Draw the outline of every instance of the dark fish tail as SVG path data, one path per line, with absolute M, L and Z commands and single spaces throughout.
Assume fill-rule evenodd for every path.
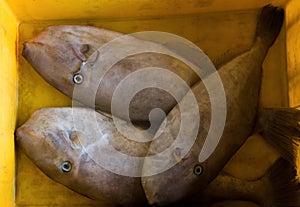
M 268 47 L 270 47 L 275 41 L 281 29 L 282 23 L 283 25 L 284 14 L 284 10 L 281 8 L 275 7 L 271 5 L 264 6 L 261 12 L 257 26 L 256 32 L 256 36 L 261 39 L 264 44 Z
M 296 171 L 293 165 L 288 162 L 282 158 L 279 158 L 275 163 L 267 172 L 263 179 L 267 179 L 268 183 L 269 183 L 270 189 L 269 195 L 265 197 L 264 202 L 266 202 L 263 206 L 272 207 L 291 207 L 300 206 L 300 196 L 299 183 L 296 177 Z
M 292 164 L 295 165 L 298 148 L 300 141 L 300 111 L 296 108 L 267 108 L 263 110 L 261 119 L 260 120 L 261 133 L 265 140 L 279 152 L 283 158 L 284 158 Z

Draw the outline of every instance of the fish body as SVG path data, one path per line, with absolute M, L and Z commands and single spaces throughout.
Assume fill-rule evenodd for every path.
M 122 162 L 114 157 L 107 149 L 112 146 L 122 153 L 129 154 L 132 156 L 140 156 L 147 151 L 147 146 L 137 145 L 132 141 L 125 138 L 116 129 L 111 119 L 86 108 L 44 108 L 35 112 L 28 121 L 17 130 L 16 135 L 17 144 L 21 147 L 27 156 L 47 175 L 54 180 L 77 192 L 94 199 L 110 201 L 114 203 L 123 205 L 146 204 L 146 199 L 140 181 L 139 177 L 132 177 L 114 173 L 102 166 L 98 158 L 100 158 L 105 161 L 114 163 L 122 169 L 125 168 L 126 162 Z M 142 163 L 136 163 L 129 168 L 138 172 L 142 169 Z M 98 123 L 97 127 L 93 123 Z
M 192 68 L 177 58 L 170 56 L 175 53 L 161 44 L 139 39 L 132 36 L 126 36 L 122 39 L 123 34 L 116 32 L 99 28 L 86 26 L 79 26 L 63 25 L 49 27 L 34 38 L 24 44 L 23 55 L 38 73 L 50 84 L 68 96 L 86 105 L 108 113 L 112 112 L 111 105 L 113 94 L 120 82 L 129 77 L 133 73 L 139 70 L 151 67 L 162 68 L 181 78 L 189 86 L 197 82 L 199 78 Z M 175 106 L 177 102 L 173 96 L 163 88 L 159 88 L 160 84 L 156 88 L 156 83 L 157 79 L 152 77 L 150 71 L 147 76 L 146 74 L 132 80 L 133 86 L 147 82 L 151 82 L 154 87 L 148 87 L 135 94 L 130 101 L 129 109 L 129 118 L 122 108 L 117 106 L 114 112 L 114 116 L 134 122 L 148 122 L 151 110 L 155 108 L 161 108 L 166 114 Z M 183 87 L 178 81 L 173 79 L 169 80 L 166 75 L 164 82 L 172 86 L 172 92 L 176 93 L 179 100 L 185 95 L 189 87 Z M 120 61 L 110 63 L 113 64 L 102 69 L 103 63 L 99 60 L 102 58 L 108 62 L 121 55 Z M 83 66 L 89 61 L 96 62 L 95 67 L 82 70 Z M 80 81 L 84 82 L 77 85 L 73 80 L 76 74 L 81 74 Z M 108 42 L 120 38 L 112 50 L 112 46 Z M 74 97 L 74 90 L 75 86 L 81 90 Z M 135 51 L 138 47 L 142 51 L 130 53 L 129 51 Z M 102 50 L 99 53 L 95 52 L 100 48 L 106 48 Z M 96 76 L 95 73 L 104 75 Z M 88 81 L 89 77 L 94 78 Z M 125 52 L 125 57 L 121 56 Z M 92 95 L 93 100 L 90 100 Z
M 222 206 L 250 206 L 279 207 L 298 206 L 300 201 L 299 197 L 298 182 L 296 178 L 296 171 L 294 165 L 292 165 L 287 161 L 282 158 L 278 158 L 267 170 L 261 177 L 248 180 L 237 178 L 223 171 L 221 171 L 217 177 L 210 183 L 204 191 L 193 195 L 172 206 L 174 207 L 187 206 L 199 206 L 204 207 L 209 206 L 213 207 Z
M 300 202 L 299 195 L 299 182 L 296 177 L 297 175 L 295 167 L 287 161 L 280 157 L 267 171 L 263 176 L 258 179 L 254 180 L 245 180 L 239 179 L 222 172 L 217 176 L 201 194 L 198 198 L 204 197 L 208 197 L 213 198 L 216 200 L 224 199 L 229 200 L 242 200 L 246 201 L 253 202 L 261 206 L 287 207 L 288 206 L 298 206 Z
M 218 70 L 218 74 L 222 81 L 225 90 L 226 98 L 226 103 L 220 102 L 219 108 L 226 106 L 227 115 L 223 133 L 213 153 L 206 160 L 200 160 L 199 152 L 204 152 L 208 149 L 202 149 L 206 141 L 209 143 L 207 148 L 213 147 L 215 137 L 211 136 L 211 140 L 206 140 L 207 135 L 209 131 L 211 120 L 211 104 L 209 95 L 203 82 L 198 82 L 192 89 L 198 103 L 199 112 L 201 121 L 195 143 L 187 154 L 181 154 L 177 152 L 183 149 L 171 144 L 176 140 L 176 133 L 179 132 L 181 124 L 180 116 L 181 112 L 178 106 L 174 107 L 167 117 L 162 126 L 158 130 L 149 148 L 148 156 L 160 153 L 168 148 L 170 153 L 160 159 L 145 159 L 143 170 L 143 175 L 148 175 L 151 170 L 179 160 L 176 165 L 169 169 L 157 174 L 143 177 L 142 182 L 145 193 L 150 204 L 164 205 L 178 201 L 193 192 L 203 190 L 217 175 L 229 160 L 250 135 L 253 130 L 255 123 L 261 79 L 261 66 L 269 48 L 274 42 L 281 28 L 283 17 L 283 10 L 270 6 L 266 6 L 262 11 L 257 27 L 257 36 L 253 46 L 250 50 L 233 59 Z M 211 73 L 206 79 L 206 81 L 213 81 Z M 193 113 L 190 117 L 189 124 L 194 122 Z M 181 101 L 185 101 L 185 96 Z
M 242 201 L 236 200 L 238 201 L 225 201 L 216 203 L 211 206 L 212 207 L 242 207 L 240 206 L 247 207 L 260 207 L 260 206 L 252 202 Z
M 87 108 L 46 108 L 36 111 L 26 123 L 19 128 L 16 133 L 17 144 L 21 147 L 26 154 L 43 172 L 56 181 L 79 193 L 94 199 L 108 201 L 126 206 L 146 206 L 146 199 L 140 182 L 143 160 L 127 166 L 136 173 L 132 176 L 115 173 L 102 164 L 99 158 L 110 161 L 122 170 L 126 171 L 126 160 L 119 160 L 114 152 L 107 150 L 111 145 L 119 152 L 135 157 L 145 157 L 150 144 L 137 142 L 124 137 L 114 126 L 112 119 Z M 243 180 L 232 176 L 223 170 L 202 191 L 170 206 L 216 206 L 221 205 L 230 206 L 231 202 L 212 203 L 222 200 L 245 200 L 267 207 L 272 206 L 276 207 L 299 206 L 298 182 L 296 178 L 296 172 L 293 165 L 282 158 L 278 159 L 261 178 L 252 180 Z M 127 122 L 123 121 L 123 129 L 127 129 L 129 134 L 133 133 Z M 140 136 L 153 136 L 153 134 L 145 134 L 145 130 L 141 132 Z M 299 111 L 297 111 L 296 123 L 299 123 Z M 278 120 L 282 120 L 281 116 Z

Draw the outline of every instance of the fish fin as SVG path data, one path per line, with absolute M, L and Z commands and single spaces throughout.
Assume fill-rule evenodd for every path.
M 265 43 L 267 47 L 270 47 L 275 41 L 281 29 L 282 23 L 283 25 L 284 14 L 284 10 L 281 8 L 275 7 L 271 5 L 266 5 L 268 6 L 263 7 L 262 11 L 261 11 L 259 19 L 256 30 L 256 36 L 260 38 Z
M 280 153 L 280 155 L 292 164 L 295 165 L 297 155 L 298 147 L 300 143 L 300 111 L 296 108 L 265 108 L 262 112 L 262 116 L 260 119 L 261 134 L 266 141 Z
M 282 207 L 291 207 L 300 206 L 300 196 L 299 183 L 296 177 L 297 173 L 295 167 L 287 161 L 280 157 L 269 169 L 263 179 L 268 179 L 268 183 L 270 183 L 271 191 L 269 195 L 271 199 L 268 201 L 269 196 L 264 198 L 264 202 L 270 202 L 263 206 Z

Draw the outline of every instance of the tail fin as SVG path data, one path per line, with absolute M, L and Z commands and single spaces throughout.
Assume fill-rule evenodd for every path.
M 282 23 L 283 25 L 284 14 L 284 10 L 280 8 L 272 6 L 273 5 L 268 5 L 264 7 L 263 8 L 260 15 L 256 31 L 256 36 L 261 38 L 264 43 L 269 47 L 274 43 L 281 29 Z
M 269 109 L 264 109 L 262 117 L 262 123 L 260 123 L 262 128 L 262 135 L 266 141 L 278 151 L 281 155 L 284 158 L 292 164 L 295 165 L 296 161 L 297 154 L 297 150 L 300 143 L 300 111 L 296 108 L 267 108 Z
M 282 158 L 279 158 L 275 163 L 267 172 L 264 178 L 269 180 L 268 181 L 271 185 L 271 203 L 265 206 L 280 207 L 291 207 L 300 206 L 300 197 L 299 184 L 296 178 L 296 171 L 293 165 L 288 162 Z M 267 197 L 265 201 L 268 199 Z

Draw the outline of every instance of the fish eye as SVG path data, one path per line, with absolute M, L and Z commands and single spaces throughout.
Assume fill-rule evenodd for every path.
M 60 169 L 63 173 L 67 173 L 71 171 L 72 170 L 72 166 L 70 162 L 69 161 L 65 161 L 60 164 Z
M 203 172 L 203 167 L 202 166 L 198 164 L 199 165 L 195 165 L 194 168 L 193 173 L 198 176 L 202 174 Z
M 83 76 L 81 74 L 77 73 L 78 74 L 74 74 L 73 78 L 73 82 L 76 84 L 81 84 L 83 81 Z

